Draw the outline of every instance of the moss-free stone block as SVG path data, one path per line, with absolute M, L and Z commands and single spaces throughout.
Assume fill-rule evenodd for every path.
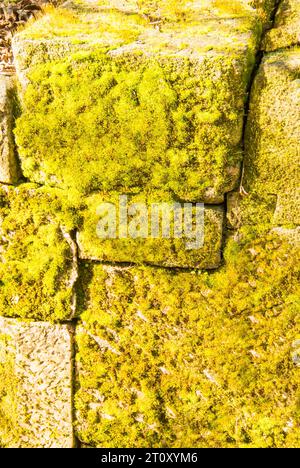
M 13 121 L 14 91 L 14 81 L 12 77 L 0 75 L 0 128 L 1 132 L 0 137 L 0 183 L 4 183 L 11 184 L 17 182 L 19 175 L 19 170 L 16 155 L 16 151 L 13 134 Z
M 300 224 L 299 191 L 300 169 L 300 154 L 299 150 L 300 128 L 300 48 L 295 48 L 290 50 L 273 53 L 265 56 L 255 79 L 251 96 L 250 109 L 246 132 L 243 187 L 248 196 L 243 197 L 243 204 L 247 209 L 252 206 L 252 223 L 258 224 L 262 222 L 261 212 L 264 206 L 265 216 L 273 225 Z M 255 210 L 257 215 L 255 220 Z
M 120 196 L 111 193 L 110 196 L 94 195 L 85 199 L 85 208 L 81 213 L 83 221 L 77 236 L 80 258 L 105 262 L 145 263 L 167 267 L 173 267 L 207 269 L 217 268 L 221 262 L 221 253 L 223 234 L 224 206 L 205 206 L 201 204 L 185 204 L 176 202 L 171 195 L 162 192 L 156 197 L 152 195 L 148 197 L 142 194 L 133 196 Z
M 0 317 L 0 370 L 1 374 L 0 385 L 0 447 L 5 448 L 71 448 L 73 444 L 72 411 L 71 402 L 72 389 L 71 372 L 72 353 L 71 348 L 71 335 L 67 326 L 52 325 L 48 323 L 37 323 L 7 319 Z
M 12 317 L 32 318 L 38 320 L 68 320 L 72 318 L 75 312 L 75 300 L 74 287 L 77 277 L 77 258 L 76 245 L 70 234 L 73 227 L 72 209 L 65 208 L 64 199 L 61 193 L 54 190 L 39 188 L 31 184 L 23 184 L 16 188 L 7 186 L 0 186 L 0 315 Z
M 44 183 L 78 191 L 85 195 L 98 191 L 116 191 L 137 192 L 147 187 L 151 191 L 166 189 L 182 200 L 215 204 L 223 202 L 225 193 L 233 190 L 238 181 L 242 156 L 241 143 L 245 101 L 263 24 L 260 12 L 243 0 L 231 3 L 210 1 L 200 5 L 192 2 L 182 17 L 178 1 L 171 16 L 161 11 L 155 25 L 141 9 L 125 13 L 119 9 L 107 9 L 103 4 L 93 8 L 84 2 L 77 6 L 50 11 L 15 36 L 14 45 L 19 79 L 23 82 L 25 73 L 28 84 L 23 99 L 23 113 L 16 125 L 16 138 L 24 175 L 33 182 Z
M 293 343 L 299 335 L 300 327 L 297 299 L 299 249 L 275 233 L 263 234 L 251 228 L 247 237 L 229 241 L 225 250 L 226 266 L 213 273 L 189 273 L 149 267 L 113 267 L 82 262 L 78 287 L 80 319 L 76 332 L 77 351 L 76 434 L 82 443 L 95 447 L 276 447 L 298 447 L 300 440 L 300 422 L 297 414 L 299 369 L 295 364 Z
M 263 42 L 263 49 L 268 52 L 297 45 L 300 45 L 300 5 L 299 0 L 282 0 L 279 4 L 278 10 L 276 14 L 274 27 L 267 32 Z

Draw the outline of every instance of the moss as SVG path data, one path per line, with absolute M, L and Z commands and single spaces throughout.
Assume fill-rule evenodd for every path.
M 18 380 L 16 376 L 15 369 L 14 352 L 10 337 L 4 334 L 0 334 L 0 373 L 1 377 L 0 382 L 0 447 L 3 448 L 16 446 L 19 440 L 20 432 L 18 421 L 17 396 Z
M 188 28 L 196 23 L 199 28 L 199 34 L 202 34 L 202 20 L 237 19 L 241 18 L 243 22 L 250 18 L 256 17 L 260 19 L 261 12 L 269 13 L 274 0 L 267 0 L 250 2 L 246 0 L 233 0 L 229 2 L 221 0 L 202 0 L 201 4 L 184 0 L 162 0 L 158 1 L 144 0 L 120 2 L 120 0 L 101 0 L 97 2 L 77 1 L 70 2 L 58 8 L 51 6 L 44 7 L 43 14 L 27 23 L 25 28 L 19 30 L 19 35 L 24 38 L 37 39 L 49 39 L 55 37 L 72 37 L 76 36 L 85 39 L 101 40 L 102 43 L 108 41 L 112 44 L 123 42 L 133 41 L 142 34 L 146 34 L 158 28 L 164 32 L 179 25 L 181 29 Z M 230 29 L 230 24 L 225 24 L 225 28 L 221 24 L 219 32 Z M 258 7 L 257 11 L 250 6 L 256 7 L 258 3 L 263 4 Z
M 145 267 L 117 268 L 86 264 L 82 266 L 80 303 L 81 321 L 77 333 L 79 379 L 76 400 L 78 437 L 87 445 L 102 447 L 298 447 L 300 442 L 299 369 L 294 361 L 295 344 L 300 328 L 297 289 L 299 270 L 297 260 L 300 252 L 274 234 L 268 234 L 266 230 L 253 229 L 240 235 L 240 241 L 230 240 L 225 251 L 226 265 L 216 273 L 185 273 Z
M 247 7 L 249 0 L 237 0 L 232 8 L 233 2 L 218 2 L 220 8 L 216 8 L 214 0 L 203 0 L 199 3 L 168 0 L 161 2 L 142 2 L 130 1 L 122 2 L 118 0 L 106 1 L 96 2 L 79 1 L 69 2 L 61 8 L 46 7 L 42 15 L 31 21 L 13 37 L 14 56 L 19 77 L 23 81 L 23 74 L 30 65 L 67 56 L 72 52 L 85 49 L 91 50 L 97 47 L 119 51 L 126 50 L 142 50 L 147 53 L 168 53 L 188 56 L 211 51 L 228 54 L 233 50 L 238 50 L 242 55 L 254 40 L 258 47 L 261 30 L 257 36 L 257 25 L 262 26 L 270 15 L 275 0 L 255 0 L 249 3 L 258 10 Z
M 233 53 L 226 57 L 222 55 L 204 57 L 201 62 L 183 58 L 169 59 L 147 59 L 138 54 L 111 59 L 100 53 L 88 53 L 67 59 L 63 62 L 49 63 L 39 67 L 31 75 L 31 82 L 25 94 L 23 114 L 17 122 L 16 137 L 24 174 L 32 181 L 56 185 L 86 194 L 96 190 L 105 191 L 115 190 L 132 191 L 146 187 L 150 190 L 169 189 L 179 198 L 190 201 L 222 202 L 224 192 L 231 190 L 238 179 L 241 156 L 241 140 L 244 99 L 248 73 L 254 60 Z
M 123 240 L 119 235 L 119 213 L 120 207 L 119 194 L 102 195 L 98 194 L 93 195 L 86 200 L 86 209 L 82 211 L 83 223 L 77 239 L 81 258 L 109 262 L 121 262 L 144 263 L 169 267 L 202 268 L 215 268 L 219 266 L 221 261 L 221 248 L 223 233 L 223 224 L 224 212 L 222 207 L 212 207 L 206 206 L 204 217 L 204 233 L 200 220 L 196 220 L 195 206 L 193 216 L 193 233 L 182 236 L 178 239 L 174 238 L 174 206 L 176 202 L 170 194 L 165 192 L 148 195 L 142 194 L 127 197 L 128 211 L 134 203 L 142 203 L 147 209 L 146 218 L 141 229 L 138 233 L 139 238 L 135 238 L 129 233 L 125 233 L 129 237 Z M 97 210 L 103 203 L 113 203 L 116 208 L 116 223 L 115 238 L 104 239 L 98 237 L 97 227 L 101 217 Z M 153 223 L 154 210 L 150 205 L 165 203 L 165 222 L 170 221 L 170 238 L 164 238 L 160 227 L 159 238 L 151 238 Z M 128 215 L 127 226 L 130 231 L 130 225 L 141 218 L 142 212 L 137 209 L 133 216 Z M 183 217 L 181 225 L 183 233 L 185 229 L 184 219 Z M 202 234 L 204 234 L 204 244 L 201 243 Z M 192 241 L 193 249 L 188 248 Z M 180 204 L 183 216 L 183 204 Z M 199 245 L 195 244 L 199 238 Z
M 131 11 L 132 3 L 123 12 L 119 2 L 114 2 L 109 9 L 106 1 L 93 7 L 83 2 L 60 10 L 51 9 L 19 33 L 14 40 L 14 49 L 19 77 L 24 85 L 30 82 L 23 100 L 23 114 L 17 123 L 16 134 L 24 174 L 32 181 L 78 190 L 86 195 L 94 191 L 126 190 L 130 191 L 146 187 L 150 190 L 169 189 L 182 200 L 221 203 L 225 193 L 233 189 L 238 181 L 241 158 L 241 145 L 244 105 L 248 86 L 262 29 L 262 22 L 256 11 L 245 6 L 247 2 L 240 2 L 242 14 L 237 13 L 224 14 L 209 2 L 197 9 L 195 5 L 187 6 L 193 14 L 184 21 L 165 17 L 163 5 L 171 6 L 170 2 L 160 3 L 161 29 L 155 29 L 147 16 L 143 15 L 143 5 Z M 176 9 L 180 2 L 176 1 L 171 4 Z M 81 54 L 72 54 L 80 48 Z
M 298 0 L 284 0 L 280 2 L 275 19 L 274 27 L 269 31 L 267 33 L 264 39 L 263 46 L 264 50 L 269 51 L 267 52 L 300 44 L 300 6 Z
M 261 210 L 264 202 L 266 209 L 265 215 L 274 225 L 292 225 L 299 224 L 300 219 L 299 206 L 299 170 L 300 164 L 298 146 L 300 131 L 299 123 L 300 119 L 299 107 L 300 75 L 300 50 L 296 48 L 291 50 L 271 54 L 265 57 L 256 77 L 252 92 L 249 115 L 246 132 L 245 155 L 245 167 L 243 185 L 250 197 L 246 197 L 243 203 L 247 210 L 251 203 L 253 213 L 257 208 Z M 256 224 L 259 224 L 261 216 L 257 210 Z M 275 204 L 267 202 L 275 199 Z
M 260 225 L 271 228 L 274 213 L 276 208 L 277 200 L 276 195 L 270 195 L 262 197 L 257 194 L 249 194 L 244 196 L 238 192 L 233 192 L 227 195 L 227 220 L 229 228 L 238 229 L 246 225 L 255 226 Z
M 271 26 L 270 21 L 271 21 L 274 10 L 276 8 L 277 0 L 250 0 L 250 2 L 249 2 L 252 7 L 256 8 L 258 12 L 267 25 Z
M 73 223 L 76 218 L 72 209 L 68 207 L 67 199 L 55 191 L 39 189 L 28 183 L 17 188 L 0 187 L 0 218 L 1 222 L 0 235 L 0 314 L 6 316 L 32 318 L 39 320 L 62 320 L 70 318 L 72 314 L 74 263 L 72 248 L 67 234 L 73 227 Z
M 17 160 L 13 135 L 14 117 L 16 110 L 16 93 L 15 80 L 10 77 L 5 76 L 1 76 L 0 83 L 0 125 L 1 129 L 0 148 L 0 182 L 10 184 L 18 181 L 20 175 Z
M 0 318 L 0 369 L 1 373 L 0 394 L 0 445 L 6 448 L 68 448 L 73 446 L 73 441 L 71 407 L 71 347 L 69 331 L 67 325 L 57 325 L 12 319 Z

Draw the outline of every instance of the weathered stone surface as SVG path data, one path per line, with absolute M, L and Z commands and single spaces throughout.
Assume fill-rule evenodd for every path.
M 17 181 L 19 174 L 13 135 L 13 107 L 12 96 L 13 82 L 12 78 L 4 75 L 0 75 L 0 127 L 1 131 L 0 140 L 0 182 L 9 184 L 14 183 Z
M 120 232 L 119 218 L 120 206 L 118 195 L 113 196 L 105 197 L 96 194 L 86 200 L 86 208 L 82 213 L 83 223 L 78 232 L 77 240 L 80 258 L 106 262 L 145 263 L 168 267 L 177 267 L 207 269 L 217 268 L 220 264 L 223 232 L 224 208 L 220 206 L 205 206 L 203 216 L 197 218 L 194 206 L 192 231 L 187 231 L 186 219 L 184 215 L 184 204 L 179 204 L 181 212 L 179 225 L 183 234 L 177 239 L 174 235 L 174 200 L 165 198 L 166 194 L 158 196 L 150 201 L 143 195 L 128 198 L 127 209 L 127 222 Z M 106 239 L 97 230 L 98 222 L 102 219 L 100 215 L 106 215 L 106 210 L 102 213 L 98 211 L 103 202 L 112 203 L 116 209 L 116 229 L 114 233 L 115 237 Z M 159 211 L 159 218 L 152 217 L 156 210 L 151 204 L 166 202 L 165 210 Z M 134 204 L 143 203 L 146 209 L 146 219 L 141 218 L 142 213 L 137 204 L 137 209 L 131 212 L 133 216 L 129 216 Z M 140 225 L 142 220 L 142 229 L 138 231 L 136 239 L 130 228 L 131 222 Z M 154 238 L 152 234 L 155 223 L 155 218 L 159 220 L 158 238 Z M 163 213 L 163 223 L 160 217 Z M 121 238 L 124 234 L 128 238 Z
M 299 311 L 295 302 L 298 286 L 298 268 L 299 250 L 274 233 L 265 237 L 253 231 L 248 241 L 230 242 L 225 250 L 226 266 L 216 272 L 195 274 L 150 267 L 111 267 L 88 263 L 82 266 L 79 285 L 81 318 L 76 331 L 77 353 L 76 429 L 78 438 L 85 444 L 96 447 L 267 447 L 299 447 L 300 435 L 299 420 L 297 416 L 299 370 L 294 363 L 291 344 L 296 340 L 300 330 Z M 286 426 L 290 419 L 294 424 Z
M 135 192 L 147 187 L 153 191 L 169 188 L 179 198 L 186 201 L 202 201 L 213 204 L 222 203 L 225 193 L 234 189 L 238 180 L 242 155 L 241 143 L 246 92 L 254 62 L 263 21 L 258 11 L 249 6 L 249 2 L 240 0 L 232 3 L 210 1 L 189 7 L 191 18 L 185 21 L 173 17 L 161 20 L 157 28 L 145 17 L 139 14 L 125 14 L 117 10 L 109 12 L 99 6 L 92 9 L 90 3 L 81 3 L 80 8 L 52 10 L 15 36 L 14 47 L 20 81 L 30 68 L 30 85 L 24 99 L 24 113 L 17 125 L 16 132 L 23 172 L 32 181 L 78 190 L 85 194 L 100 190 L 123 190 Z M 270 7 L 270 2 L 258 2 L 264 5 Z
M 285 239 L 292 244 L 297 246 L 300 247 L 300 227 L 298 226 L 297 228 L 291 229 L 280 227 L 276 227 L 272 229 L 273 232 Z
M 73 446 L 72 411 L 71 401 L 72 391 L 71 369 L 72 363 L 71 336 L 68 327 L 64 325 L 52 325 L 48 323 L 42 323 L 24 322 L 0 317 L 0 368 L 1 372 L 0 395 L 0 446 L 7 448 L 69 448 Z
M 264 194 L 260 196 L 255 192 L 247 194 L 243 193 L 237 192 L 232 192 L 227 195 L 227 210 L 226 214 L 228 227 L 232 229 L 238 229 L 244 226 L 273 225 L 279 225 L 275 220 L 274 214 L 277 206 L 277 196 L 270 194 Z
M 77 278 L 77 267 L 76 246 L 69 233 L 73 227 L 73 220 L 71 211 L 64 202 L 63 194 L 54 190 L 38 188 L 32 184 L 23 184 L 18 187 L 0 186 L 0 315 L 12 317 L 32 318 L 38 320 L 67 320 L 72 318 L 75 312 L 75 302 L 74 285 Z
M 243 224 L 251 224 L 270 223 L 277 226 L 286 224 L 291 225 L 300 223 L 299 189 L 300 171 L 300 154 L 299 150 L 300 132 L 300 82 L 299 78 L 300 64 L 300 49 L 296 48 L 292 50 L 273 53 L 266 56 L 263 61 L 255 79 L 252 91 L 249 116 L 246 129 L 244 173 L 242 184 L 247 196 L 240 197 L 241 207 L 240 215 Z M 237 195 L 230 195 L 232 201 L 235 205 Z M 237 213 L 230 213 L 229 205 L 229 217 L 236 217 Z
M 282 0 L 280 3 L 279 8 L 276 15 L 274 27 L 267 33 L 263 42 L 263 48 L 267 51 L 274 51 L 278 49 L 284 48 L 300 44 L 300 5 L 299 0 Z

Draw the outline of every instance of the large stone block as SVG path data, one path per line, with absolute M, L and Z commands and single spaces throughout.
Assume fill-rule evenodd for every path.
M 296 48 L 288 51 L 282 51 L 267 55 L 263 60 L 254 82 L 251 96 L 250 109 L 246 131 L 243 188 L 249 196 L 242 196 L 241 205 L 243 224 L 251 224 L 270 223 L 274 225 L 296 225 L 300 223 L 299 193 L 300 167 L 300 154 L 299 150 L 300 132 L 300 82 L 299 78 L 300 66 L 300 49 Z
M 297 414 L 299 369 L 296 365 L 294 343 L 300 331 L 299 312 L 295 299 L 298 286 L 297 276 L 299 252 L 293 245 L 284 241 L 274 233 L 263 236 L 258 233 L 251 233 L 250 241 L 230 241 L 225 251 L 227 266 L 217 272 L 196 274 L 146 267 L 112 267 L 87 264 L 82 266 L 79 287 L 81 319 L 76 331 L 77 356 L 76 429 L 78 438 L 87 446 L 101 447 L 297 447 L 300 441 L 300 428 Z
M 236 187 L 242 157 L 241 144 L 245 99 L 262 27 L 262 20 L 257 10 L 250 7 L 249 2 L 240 0 L 233 3 L 213 1 L 189 5 L 185 22 L 175 8 L 175 16 L 158 18 L 155 24 L 139 12 L 125 13 L 119 10 L 111 10 L 82 3 L 77 9 L 52 10 L 15 36 L 14 45 L 18 74 L 22 81 L 26 72 L 29 83 L 23 99 L 23 114 L 17 123 L 16 135 L 23 172 L 31 181 L 56 185 L 86 194 L 96 191 L 120 190 L 134 193 L 147 187 L 151 190 L 170 189 L 180 200 L 213 203 L 222 203 L 225 193 Z
M 86 207 L 82 212 L 83 223 L 78 232 L 77 239 L 80 258 L 106 262 L 145 263 L 170 267 L 210 269 L 220 266 L 223 235 L 224 208 L 220 206 L 205 206 L 201 205 L 188 208 L 183 204 L 175 202 L 170 195 L 160 193 L 158 197 L 154 198 L 138 195 L 132 197 L 120 198 L 115 194 L 110 197 L 98 195 L 94 195 L 86 199 Z M 108 208 L 107 203 L 111 204 Z
M 72 210 L 67 208 L 62 193 L 49 189 L 38 188 L 31 184 L 23 184 L 16 188 L 5 186 L 0 186 L 0 315 L 15 317 L 32 318 L 38 320 L 67 320 L 72 318 L 75 312 L 75 300 L 74 287 L 77 277 L 77 259 L 76 245 L 69 233 L 73 227 L 73 217 Z
M 266 35 L 263 42 L 263 48 L 268 52 L 300 44 L 300 5 L 299 0 L 283 0 L 279 3 L 279 7 L 275 18 L 275 22 L 274 26 Z
M 0 369 L 1 373 L 0 392 L 0 446 L 6 448 L 69 448 L 73 446 L 72 410 L 72 356 L 71 335 L 67 325 L 52 325 L 48 323 L 42 323 L 24 322 L 0 317 Z
M 4 75 L 0 75 L 0 127 L 1 131 L 0 140 L 0 182 L 11 184 L 17 182 L 19 175 L 19 171 L 17 162 L 15 145 L 13 135 L 13 88 L 14 86 L 12 78 Z

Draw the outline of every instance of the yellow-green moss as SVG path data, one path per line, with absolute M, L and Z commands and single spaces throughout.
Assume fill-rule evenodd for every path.
M 266 23 L 273 9 L 274 0 L 235 0 L 234 2 L 210 0 L 203 0 L 199 2 L 185 2 L 174 0 L 165 0 L 158 2 L 142 2 L 113 0 L 109 1 L 89 2 L 84 0 L 69 2 L 60 8 L 47 7 L 41 15 L 31 21 L 13 37 L 14 56 L 19 76 L 23 82 L 23 73 L 32 65 L 67 56 L 73 51 L 91 49 L 99 47 L 116 51 L 120 53 L 127 51 L 142 50 L 148 55 L 157 53 L 184 56 L 201 54 L 211 51 L 228 55 L 235 50 L 242 54 L 255 43 L 256 48 L 258 44 L 262 26 Z
M 31 75 L 31 82 L 25 94 L 23 114 L 17 122 L 16 136 L 23 172 L 31 181 L 57 185 L 86 194 L 96 190 L 107 191 L 113 190 L 126 191 L 148 188 L 149 190 L 170 189 L 179 198 L 189 201 L 221 202 L 225 192 L 233 188 L 238 178 L 241 155 L 240 141 L 241 137 L 245 92 L 251 59 L 237 54 L 205 56 L 201 62 L 183 58 L 169 59 L 148 59 L 136 54 L 112 59 L 100 53 L 85 53 L 58 63 L 48 63 L 37 68 Z
M 193 221 L 193 237 L 184 235 L 184 221 L 182 217 L 182 224 L 183 236 L 178 239 L 174 238 L 174 198 L 165 192 L 161 192 L 151 197 L 141 194 L 127 197 L 128 210 L 134 203 L 142 203 L 147 209 L 147 217 L 139 234 L 139 238 L 134 238 L 127 232 L 128 238 L 122 240 L 119 235 L 119 194 L 113 193 L 106 195 L 95 194 L 85 200 L 86 208 L 81 211 L 83 222 L 77 238 L 79 247 L 80 257 L 84 259 L 90 259 L 107 262 L 126 262 L 138 264 L 143 263 L 168 267 L 177 267 L 209 269 L 219 267 L 221 260 L 221 249 L 222 245 L 224 212 L 223 207 L 212 207 L 206 206 L 204 214 L 204 242 L 200 246 L 200 239 L 203 233 L 203 228 L 199 219 L 196 226 L 196 215 L 194 206 Z M 97 227 L 101 217 L 97 210 L 103 203 L 113 203 L 116 209 L 116 239 L 106 239 L 99 237 Z M 163 238 L 161 230 L 158 238 L 151 238 L 152 218 L 152 203 L 165 203 L 165 221 L 170 227 L 170 238 Z M 141 212 L 137 209 L 133 216 L 128 215 L 128 219 L 125 228 L 128 232 L 128 225 L 140 219 Z M 194 242 L 193 249 L 186 247 L 190 242 Z M 184 205 L 180 204 L 183 216 Z M 198 237 L 199 247 L 195 244 Z M 148 234 L 145 239 L 146 230 Z
M 299 0 L 283 0 L 279 2 L 279 7 L 275 19 L 274 27 L 267 32 L 263 42 L 263 47 L 267 52 L 300 44 L 300 7 Z
M 238 181 L 241 158 L 241 142 L 245 99 L 262 29 L 262 21 L 259 14 L 244 1 L 237 1 L 230 8 L 221 2 L 209 1 L 202 5 L 177 1 L 155 2 L 142 2 L 131 10 L 131 2 L 125 6 L 116 1 L 110 5 L 104 2 L 92 6 L 86 2 L 77 2 L 66 9 L 51 9 L 19 33 L 14 40 L 14 52 L 19 76 L 24 86 L 24 72 L 30 83 L 23 99 L 23 114 L 17 123 L 16 134 L 23 172 L 31 181 L 75 189 L 86 194 L 94 191 L 150 189 L 169 189 L 179 198 L 188 201 L 222 202 L 224 193 L 233 189 Z M 179 12 L 180 8 L 187 8 L 192 15 L 172 16 L 172 11 Z M 157 28 L 151 18 L 151 14 L 162 16 Z M 81 54 L 72 54 L 80 48 Z
M 249 193 L 249 197 L 245 197 L 243 204 L 246 208 L 251 204 L 254 217 L 257 210 L 261 211 L 264 203 L 266 210 L 265 218 L 276 225 L 283 224 L 299 224 L 300 220 L 299 202 L 300 198 L 299 186 L 300 172 L 299 144 L 300 134 L 300 108 L 299 104 L 300 88 L 300 54 L 299 47 L 291 50 L 276 53 L 268 55 L 264 58 L 253 85 L 250 106 L 250 110 L 247 124 L 245 144 L 245 166 L 243 182 L 244 189 Z M 261 222 L 260 216 L 256 216 L 257 224 Z
M 0 447 L 3 448 L 15 446 L 18 442 L 20 434 L 20 430 L 18 422 L 17 397 L 16 397 L 18 385 L 18 380 L 15 374 L 15 369 L 14 352 L 12 348 L 11 338 L 4 334 L 0 334 L 0 416 Z
M 276 236 L 255 230 L 243 236 L 239 242 L 231 240 L 225 250 L 226 266 L 216 273 L 183 273 L 150 268 L 117 268 L 87 265 L 82 267 L 80 308 L 81 320 L 77 333 L 79 379 L 76 400 L 78 437 L 86 444 L 104 447 L 298 447 L 300 440 L 300 415 L 299 368 L 294 357 L 296 339 L 299 335 L 299 301 L 297 297 L 299 266 L 299 251 Z
M 222 25 L 222 20 L 235 19 L 236 33 L 240 25 L 242 31 L 244 24 L 249 23 L 248 19 L 255 18 L 261 21 L 261 15 L 269 16 L 275 0 L 252 1 L 244 0 L 203 0 L 199 2 L 192 2 L 184 0 L 160 0 L 159 2 L 150 0 L 126 1 L 115 0 L 92 2 L 76 0 L 58 8 L 51 6 L 44 7 L 43 14 L 27 23 L 25 27 L 19 31 L 19 36 L 25 39 L 50 39 L 56 37 L 76 37 L 85 40 L 91 40 L 114 45 L 133 41 L 142 36 L 149 38 L 150 32 L 156 29 L 166 33 L 171 28 L 177 32 L 178 24 L 188 37 L 187 30 L 193 25 L 197 25 L 199 37 L 203 34 L 203 22 L 207 21 L 218 22 L 220 34 L 228 35 L 229 31 L 234 31 L 233 25 L 225 21 Z M 258 6 L 257 3 L 263 3 L 263 6 Z
M 7 448 L 68 448 L 73 446 L 71 395 L 71 376 L 70 372 L 72 363 L 70 335 L 67 325 L 54 325 L 43 322 L 22 321 L 18 319 L 9 319 L 0 317 L 0 369 L 1 373 L 0 386 L 0 446 Z
M 74 274 L 73 267 L 72 249 L 69 238 L 65 236 L 73 227 L 73 211 L 67 208 L 67 200 L 61 193 L 37 188 L 29 184 L 25 184 L 17 188 L 0 187 L 0 314 L 9 317 L 18 317 L 33 318 L 37 320 L 62 320 L 70 318 L 72 312 L 73 282 L 72 278 Z

